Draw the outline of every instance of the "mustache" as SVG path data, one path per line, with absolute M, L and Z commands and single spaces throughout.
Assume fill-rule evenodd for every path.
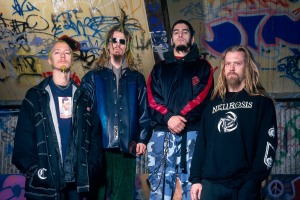
M 229 75 L 234 75 L 238 76 L 238 74 L 234 72 L 230 72 L 226 74 Z

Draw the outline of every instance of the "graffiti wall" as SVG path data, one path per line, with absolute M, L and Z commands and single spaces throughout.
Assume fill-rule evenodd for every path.
M 255 59 L 259 64 L 262 83 L 269 92 L 274 94 L 275 97 L 286 98 L 299 97 L 300 87 L 300 21 L 300 0 L 210 0 L 206 1 L 192 0 L 167 0 L 170 19 L 172 25 L 176 20 L 181 18 L 190 21 L 196 29 L 196 42 L 201 50 L 203 56 L 207 58 L 212 63 L 214 67 L 219 67 L 220 55 L 227 47 L 239 44 L 248 46 L 252 52 Z M 219 71 L 217 71 L 216 77 Z
M 120 16 L 120 7 L 124 10 L 129 18 L 137 18 L 144 31 L 139 30 L 134 27 L 130 28 L 134 35 L 134 48 L 140 71 L 147 76 L 154 65 L 154 59 L 151 44 L 151 35 L 149 31 L 145 7 L 143 0 L 73 0 L 69 1 L 61 0 L 54 0 L 50 1 L 42 0 L 0 0 L 1 5 L 0 18 L 0 101 L 23 100 L 26 91 L 32 86 L 38 83 L 50 73 L 51 69 L 47 61 L 49 49 L 53 42 L 63 35 L 67 35 L 80 43 L 81 47 L 80 51 L 75 53 L 74 60 L 75 62 L 72 68 L 72 78 L 79 82 L 82 76 L 95 65 L 94 63 L 101 53 L 104 37 L 108 28 L 117 23 L 113 18 Z M 133 21 L 130 23 L 137 23 Z

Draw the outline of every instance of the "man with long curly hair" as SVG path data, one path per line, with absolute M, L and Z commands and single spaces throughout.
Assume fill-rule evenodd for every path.
M 257 200 L 261 199 L 261 183 L 270 174 L 275 158 L 275 153 L 277 146 L 277 131 L 275 107 L 272 99 L 268 96 L 266 91 L 260 83 L 258 68 L 253 59 L 248 49 L 243 46 L 234 46 L 227 49 L 224 53 L 221 64 L 221 71 L 215 88 L 212 96 L 212 100 L 205 109 L 203 115 L 192 161 L 190 180 L 192 182 L 191 195 L 192 200 L 202 199 L 209 200 L 219 199 L 226 200 Z
M 113 199 L 126 199 L 130 200 L 134 199 L 134 188 L 136 169 L 136 156 L 143 155 L 146 150 L 146 145 L 151 135 L 150 128 L 150 119 L 149 115 L 145 80 L 143 75 L 138 71 L 133 52 L 132 35 L 125 23 L 121 23 L 112 27 L 107 34 L 102 54 L 96 64 L 96 68 L 89 72 L 83 77 L 81 85 L 93 98 L 101 121 L 102 129 L 103 164 L 101 171 L 101 180 L 99 180 L 100 188 L 98 195 L 98 199 L 104 200 L 108 198 Z

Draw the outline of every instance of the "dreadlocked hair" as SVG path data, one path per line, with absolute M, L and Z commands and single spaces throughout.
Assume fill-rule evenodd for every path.
M 129 69 L 134 70 L 138 70 L 138 65 L 136 62 L 134 54 L 133 45 L 133 37 L 132 33 L 130 29 L 136 30 L 140 29 L 144 32 L 143 28 L 142 28 L 137 19 L 128 17 L 123 9 L 121 9 L 121 15 L 120 20 L 117 16 L 112 19 L 117 21 L 117 25 L 115 25 L 111 28 L 108 30 L 103 46 L 102 53 L 97 61 L 96 60 L 95 67 L 97 69 L 102 68 L 109 63 L 110 56 L 108 47 L 114 33 L 116 31 L 123 33 L 125 35 L 126 43 L 126 51 L 124 56 Z
M 250 52 L 246 47 L 239 45 L 236 46 L 232 46 L 225 50 L 222 57 L 220 74 L 218 78 L 217 84 L 213 92 L 211 99 L 215 99 L 217 97 L 221 97 L 223 101 L 224 99 L 225 101 L 225 96 L 228 88 L 227 87 L 227 83 L 226 78 L 224 73 L 225 69 L 225 58 L 228 52 L 243 52 L 244 54 L 244 61 L 246 66 L 245 73 L 245 84 L 244 88 L 249 94 L 250 95 L 259 95 L 268 96 L 268 95 L 266 91 L 262 85 L 259 80 L 259 73 L 258 68 Z

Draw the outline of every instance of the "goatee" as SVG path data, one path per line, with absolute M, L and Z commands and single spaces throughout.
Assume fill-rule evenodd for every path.
M 175 50 L 178 52 L 188 52 L 189 48 L 189 47 L 184 45 L 180 45 L 175 47 L 177 48 Z
M 228 88 L 237 89 L 239 88 L 242 83 L 242 82 L 238 76 L 236 77 L 231 77 L 227 79 L 227 82 Z
M 112 55 L 113 59 L 117 62 L 124 60 L 123 59 L 123 55 Z

